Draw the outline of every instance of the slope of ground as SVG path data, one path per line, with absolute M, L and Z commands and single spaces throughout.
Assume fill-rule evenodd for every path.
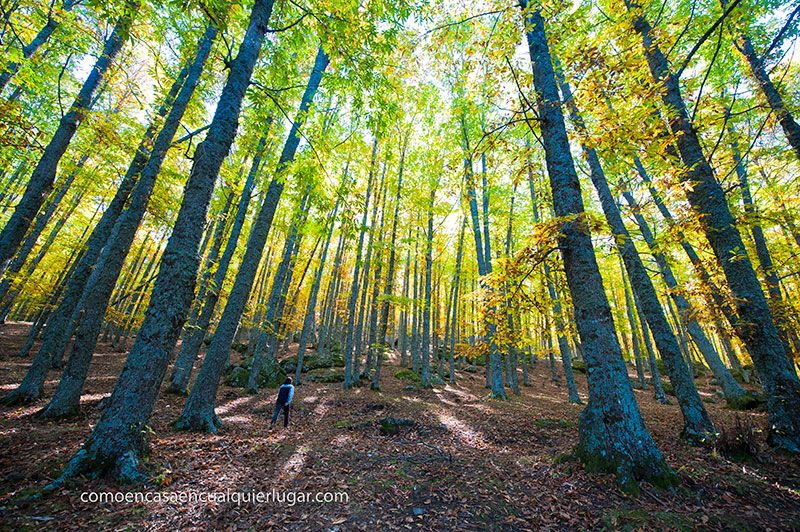
M 214 502 L 195 504 L 169 502 L 91 503 L 82 500 L 81 493 L 124 490 L 102 481 L 84 481 L 35 502 L 19 505 L 13 501 L 56 477 L 67 459 L 76 452 L 98 417 L 97 403 L 109 394 L 125 356 L 104 343 L 99 345 L 78 417 L 58 424 L 39 421 L 32 416 L 44 403 L 0 410 L 0 521 L 3 529 L 48 528 L 63 530 L 88 528 L 172 530 L 182 528 L 214 529 L 371 530 L 396 529 L 532 530 L 541 529 L 800 529 L 800 465 L 797 460 L 772 453 L 764 445 L 757 461 L 732 462 L 709 450 L 690 447 L 679 440 L 680 414 L 676 405 L 659 406 L 648 391 L 636 391 L 650 431 L 681 478 L 681 487 L 668 493 L 643 484 L 640 496 L 621 494 L 611 476 L 588 475 L 574 462 L 555 460 L 577 442 L 577 419 L 582 406 L 567 404 L 565 388 L 552 384 L 544 362 L 533 368 L 530 386 L 506 403 L 488 399 L 481 374 L 460 373 L 457 386 L 443 385 L 427 391 L 396 377 L 396 360 L 384 365 L 383 392 L 372 392 L 365 386 L 346 392 L 337 384 L 308 383 L 298 387 L 291 428 L 268 430 L 275 390 L 265 390 L 255 396 L 226 386 L 220 388 L 218 412 L 225 425 L 219 436 L 177 432 L 169 425 L 178 417 L 184 398 L 162 394 L 154 412 L 149 463 L 155 490 L 174 492 L 345 492 L 348 503 L 254 503 Z M 4 393 L 19 383 L 30 361 L 13 356 L 24 340 L 27 324 L 0 325 L 0 389 Z M 719 428 L 733 425 L 735 416 L 762 429 L 766 424 L 764 412 L 733 413 L 705 382 L 701 391 Z M 380 420 L 387 417 L 404 418 L 415 422 L 394 435 L 381 434 Z M 58 380 L 54 372 L 46 384 L 48 396 Z M 580 392 L 585 399 L 585 378 L 578 374 Z

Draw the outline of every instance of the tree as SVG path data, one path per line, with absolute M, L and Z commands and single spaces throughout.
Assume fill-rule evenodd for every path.
M 260 137 L 250 169 L 240 196 L 230 233 L 223 253 L 220 259 L 205 298 L 199 298 L 202 309 L 196 323 L 192 326 L 182 344 L 181 349 L 174 365 L 171 377 L 170 391 L 179 394 L 186 394 L 192 369 L 199 352 L 202 343 L 207 334 L 219 298 L 223 283 L 237 247 L 247 214 L 249 204 L 254 190 L 256 177 L 260 169 L 266 145 L 267 134 L 263 133 Z M 271 121 L 267 125 L 268 130 Z
M 725 275 L 728 285 L 737 299 L 736 305 L 740 320 L 739 332 L 751 355 L 761 378 L 766 396 L 770 422 L 770 441 L 777 446 L 791 452 L 800 452 L 800 383 L 781 341 L 770 309 L 749 258 L 744 252 L 744 244 L 726 201 L 724 191 L 716 179 L 701 146 L 696 129 L 690 118 L 681 94 L 679 79 L 671 70 L 660 48 L 652 36 L 652 28 L 636 4 L 626 0 L 626 5 L 633 14 L 633 28 L 641 37 L 644 52 L 652 78 L 658 83 L 663 104 L 672 110 L 669 122 L 685 171 L 681 175 L 682 181 L 691 185 L 686 191 L 686 196 L 694 211 L 702 218 L 704 232 Z
M 236 134 L 241 106 L 267 31 L 273 5 L 271 0 L 256 0 L 252 8 L 248 27 L 236 57 L 231 63 L 229 75 L 221 95 L 206 139 L 198 146 L 178 216 L 163 255 L 161 266 L 143 324 L 126 361 L 108 404 L 96 425 L 82 447 L 70 461 L 61 476 L 49 488 L 56 488 L 69 478 L 88 473 L 111 476 L 122 482 L 139 482 L 146 478 L 141 470 L 141 456 L 146 445 L 145 432 L 162 381 L 192 300 L 199 262 L 197 252 L 215 180 Z
M 300 141 L 299 131 L 304 117 L 308 112 L 329 62 L 328 56 L 320 46 L 298 109 L 298 115 L 293 123 L 277 164 L 274 176 L 268 187 L 258 214 L 249 235 L 245 252 L 227 302 L 219 321 L 216 331 L 208 348 L 194 385 L 180 417 L 175 424 L 177 428 L 188 430 L 200 430 L 215 433 L 222 424 L 214 412 L 217 390 L 221 374 L 228 359 L 230 347 L 252 286 L 277 206 L 284 187 L 285 172 L 293 160 Z
M 591 180 L 600 198 L 601 206 L 614 236 L 617 249 L 623 261 L 632 286 L 654 339 L 657 348 L 665 364 L 683 415 L 684 423 L 682 434 L 690 441 L 701 443 L 715 438 L 716 430 L 695 387 L 692 373 L 681 356 L 681 350 L 665 316 L 653 284 L 625 225 L 606 178 L 602 165 L 595 149 L 586 145 L 587 130 L 573 97 L 570 86 L 562 78 L 561 85 L 562 95 L 570 111 L 572 121 L 582 139 L 582 148 L 589 165 Z
M 621 484 L 632 488 L 637 480 L 643 479 L 660 484 L 673 484 L 675 477 L 645 427 L 633 394 L 613 327 L 613 321 L 594 254 L 583 206 L 578 179 L 572 159 L 543 20 L 539 10 L 522 0 L 520 4 L 525 18 L 525 33 L 530 53 L 539 119 L 556 215 L 564 221 L 558 239 L 568 284 L 575 308 L 575 319 L 582 345 L 583 356 L 587 366 L 589 402 L 580 415 L 578 454 L 590 469 L 615 473 Z
M 94 105 L 96 93 L 117 56 L 128 39 L 133 19 L 139 7 L 139 0 L 126 0 L 123 13 L 117 21 L 111 34 L 104 44 L 102 52 L 66 114 L 61 117 L 58 127 L 34 169 L 21 199 L 0 233 L 0 274 L 4 273 L 14 254 L 19 248 L 25 234 L 53 185 L 59 163 L 67 149 L 81 122 Z
M 160 132 L 154 141 L 149 160 L 142 170 L 138 180 L 131 194 L 129 205 L 119 217 L 87 283 L 76 312 L 80 313 L 80 324 L 76 329 L 70 355 L 53 398 L 41 413 L 43 417 L 56 418 L 74 415 L 79 409 L 80 397 L 101 328 L 106 309 L 135 236 L 144 215 L 167 152 L 201 75 L 217 34 L 215 25 L 210 23 L 204 34 L 193 62 Z

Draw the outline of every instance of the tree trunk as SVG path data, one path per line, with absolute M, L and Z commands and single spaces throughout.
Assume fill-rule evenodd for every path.
M 425 271 L 424 300 L 422 319 L 422 341 L 421 364 L 421 384 L 423 388 L 431 388 L 430 375 L 431 328 L 431 298 L 432 256 L 433 240 L 434 236 L 433 229 L 433 215 L 435 196 L 435 187 L 432 183 L 430 193 L 430 201 L 428 209 L 428 214 L 426 238 Z
M 267 135 L 266 131 L 260 138 L 249 172 L 238 203 L 236 213 L 228 240 L 210 285 L 206 291 L 206 298 L 202 303 L 202 309 L 194 328 L 190 329 L 183 342 L 171 374 L 169 392 L 185 395 L 187 391 L 192 370 L 200 350 L 202 343 L 208 332 L 225 278 L 236 249 L 247 215 L 248 208 L 253 192 L 265 150 Z M 271 118 L 267 125 L 267 132 L 271 124 Z
M 45 209 L 36 216 L 34 224 L 26 235 L 20 247 L 3 276 L 3 280 L 0 284 L 0 300 L 5 300 L 11 285 L 11 277 L 20 272 L 42 233 L 60 205 L 78 174 L 88 159 L 88 154 L 81 157 L 63 181 Z M 9 300 L 3 303 L 8 304 Z
M 742 32 L 736 38 L 735 46 L 744 57 L 747 62 L 756 81 L 769 106 L 783 130 L 786 137 L 796 156 L 800 159 L 800 126 L 786 107 L 782 96 L 770 78 L 763 59 L 758 56 L 748 35 Z M 723 5 L 727 2 L 721 1 Z
M 578 455 L 590 470 L 615 473 L 620 484 L 627 489 L 636 490 L 636 480 L 642 479 L 659 485 L 675 483 L 676 478 L 644 425 L 630 385 L 619 345 L 616 339 L 611 311 L 605 294 L 584 211 L 579 182 L 571 154 L 542 17 L 538 10 L 528 7 L 527 0 L 520 0 L 526 22 L 526 35 L 531 59 L 539 119 L 556 215 L 569 219 L 563 226 L 559 238 L 559 245 L 575 310 L 575 321 L 581 338 L 583 355 L 587 368 L 589 403 L 580 415 Z
M 680 92 L 679 80 L 670 70 L 666 59 L 651 35 L 651 26 L 638 11 L 633 18 L 633 26 L 642 38 L 643 48 L 653 79 L 662 84 L 661 94 L 664 105 L 671 110 L 669 124 L 687 172 L 681 172 L 681 179 L 692 186 L 686 188 L 687 198 L 693 209 L 702 218 L 704 231 L 734 295 L 740 320 L 738 329 L 759 373 L 767 400 L 770 428 L 769 440 L 772 444 L 791 452 L 800 453 L 800 382 L 782 344 L 770 309 L 750 260 L 739 252 L 745 249 L 741 236 L 726 202 L 725 194 L 703 152 L 698 135 L 690 119 Z M 639 9 L 626 0 L 629 9 Z
M 552 310 L 555 320 L 558 346 L 566 379 L 569 401 L 576 404 L 582 403 L 575 384 L 574 373 L 571 360 L 572 356 L 570 346 L 565 334 L 565 326 L 560 299 L 557 294 L 553 280 L 549 263 L 545 260 L 544 267 L 545 280 L 549 297 L 552 305 Z M 540 217 L 534 178 L 530 161 L 527 162 L 528 179 L 531 197 L 531 202 L 535 223 L 540 222 Z M 555 383 L 558 379 L 557 372 L 551 368 L 551 373 Z M 553 355 L 549 354 L 549 359 L 553 365 Z
M 637 325 L 633 311 L 633 300 L 621 256 L 620 255 L 621 276 L 622 276 L 625 299 L 626 312 L 631 331 L 631 339 L 637 376 L 641 389 L 646 390 L 647 386 L 644 373 L 641 349 L 637 332 Z
M 459 314 L 458 310 L 459 292 L 463 254 L 464 235 L 466 227 L 466 219 L 465 216 L 462 220 L 456 257 L 456 264 L 454 276 L 454 288 L 453 290 L 450 332 L 449 359 L 449 380 L 450 384 L 455 384 L 455 367 L 454 360 L 455 356 L 456 330 Z
M 461 119 L 465 174 L 473 236 L 475 241 L 476 255 L 480 277 L 492 273 L 491 254 L 485 251 L 490 247 L 490 241 L 482 242 L 480 216 L 478 212 L 477 200 L 475 188 L 475 178 L 472 166 L 471 152 L 468 140 L 465 116 L 462 114 Z M 497 399 L 506 400 L 507 396 L 504 387 L 501 355 L 495 341 L 496 324 L 489 319 L 485 319 L 486 333 L 486 343 L 488 347 L 488 355 L 486 359 L 486 371 L 487 387 L 491 389 L 491 396 Z M 484 229 L 488 230 L 488 187 L 484 185 L 484 223 Z M 489 308 L 487 315 L 492 313 Z M 484 289 L 489 289 L 482 283 Z M 484 237 L 489 233 L 485 231 Z
M 684 423 L 682 435 L 691 441 L 699 443 L 714 439 L 716 435 L 716 430 L 696 389 L 690 368 L 682 362 L 680 346 L 668 323 L 652 282 L 622 219 L 618 206 L 610 189 L 598 155 L 595 149 L 586 145 L 587 131 L 568 84 L 562 78 L 561 83 L 563 98 L 570 110 L 571 118 L 579 134 L 583 151 L 589 165 L 591 180 L 598 193 L 601 205 L 614 237 L 616 247 L 622 258 L 633 289 L 636 294 L 658 350 L 666 367 L 683 415 Z
M 142 326 L 124 365 L 112 395 L 97 424 L 81 449 L 69 462 L 60 478 L 47 488 L 54 489 L 67 479 L 82 474 L 109 475 L 123 482 L 139 482 L 146 478 L 141 469 L 141 456 L 145 449 L 146 428 L 175 345 L 192 301 L 199 263 L 197 252 L 215 180 L 237 132 L 239 114 L 268 26 L 273 0 L 255 0 L 247 30 L 236 57 L 231 63 L 227 81 L 223 89 L 206 138 L 197 148 L 181 206 L 170 238 L 165 249 L 160 270 Z
M 622 193 L 633 212 L 634 216 L 643 238 L 648 246 L 670 291 L 670 295 L 678 308 L 679 314 L 685 322 L 689 333 L 692 337 L 715 376 L 721 387 L 728 403 L 734 405 L 744 398 L 746 391 L 737 383 L 720 358 L 718 353 L 694 317 L 692 308 L 684 296 L 680 293 L 678 284 L 664 254 L 658 251 L 655 239 L 647 223 L 639 211 L 638 205 L 632 195 L 627 191 Z
M 326 234 L 320 259 L 308 299 L 304 322 L 299 341 L 297 355 L 297 364 L 295 370 L 294 384 L 298 386 L 301 382 L 301 376 L 304 357 L 308 340 L 315 318 L 316 302 L 323 275 L 328 253 L 329 247 L 335 228 L 335 224 L 341 201 L 342 194 L 347 184 L 348 172 L 348 167 L 346 167 L 344 173 L 338 195 L 332 211 L 328 218 L 330 224 Z
M 113 198 L 104 211 L 87 242 L 86 249 L 68 280 L 63 296 L 47 322 L 42 343 L 25 377 L 19 387 L 4 397 L 3 401 L 7 404 L 22 404 L 31 402 L 40 396 L 47 373 L 53 362 L 60 359 L 77 323 L 79 306 L 85 287 L 127 201 L 151 155 L 150 147 L 154 140 L 161 120 L 171 111 L 172 104 L 190 71 L 187 64 L 173 84 L 155 118 L 148 127 L 129 167 Z
M 53 398 L 40 414 L 44 418 L 60 418 L 76 414 L 80 405 L 80 397 L 101 328 L 108 303 L 143 217 L 160 171 L 180 122 L 197 85 L 218 31 L 213 25 L 209 25 L 202 40 L 189 72 L 159 133 L 154 142 L 150 156 L 131 195 L 130 204 L 117 221 L 106 245 L 99 257 L 95 268 L 87 282 L 78 309 L 81 314 L 80 324 L 75 331 L 75 337 L 67 364 Z M 203 226 L 206 213 L 203 209 Z
M 380 390 L 380 374 L 384 358 L 385 342 L 388 327 L 390 308 L 390 299 L 393 295 L 396 257 L 396 239 L 402 188 L 402 182 L 406 149 L 407 148 L 409 131 L 406 136 L 401 152 L 397 181 L 397 186 L 394 203 L 394 210 L 390 241 L 390 253 L 385 287 L 378 332 L 378 338 L 381 346 L 377 354 L 376 364 L 371 385 L 372 390 Z M 406 349 L 403 344 L 400 349 Z M 403 352 L 403 360 L 406 354 Z
M 278 203 L 284 186 L 282 181 L 284 172 L 293 159 L 300 141 L 299 132 L 303 117 L 307 114 L 329 61 L 323 49 L 319 48 L 309 80 L 299 106 L 298 113 L 287 138 L 277 165 L 275 176 L 268 188 L 259 212 L 250 232 L 245 252 L 228 299 L 194 385 L 180 417 L 176 422 L 176 428 L 215 432 L 221 424 L 214 411 L 219 380 L 229 357 L 230 348 L 254 281 Z M 269 1 L 269 13 L 273 4 Z
M 258 338 L 248 376 L 247 389 L 249 393 L 258 393 L 258 380 L 262 367 L 265 351 L 268 351 L 270 364 L 274 366 L 277 362 L 274 357 L 274 348 L 278 339 L 278 332 L 282 294 L 287 293 L 289 280 L 294 263 L 294 259 L 302 237 L 301 232 L 307 218 L 310 184 L 305 189 L 293 217 L 285 242 L 281 259 L 273 276 L 271 288 L 267 301 L 267 305 L 260 334 Z
M 96 93 L 113 62 L 127 40 L 129 36 L 133 18 L 139 8 L 139 0 L 126 0 L 124 13 L 117 21 L 113 31 L 105 43 L 101 54 L 98 58 L 67 113 L 63 115 L 51 140 L 45 148 L 40 159 L 29 180 L 23 196 L 0 234 L 0 275 L 6 270 L 9 262 L 18 249 L 29 227 L 51 189 L 56 175 L 58 164 L 66 151 L 79 125 L 94 103 Z
M 752 197 L 746 168 L 734 136 L 731 148 L 741 192 L 743 206 L 750 220 L 750 227 L 759 267 L 763 275 L 777 328 L 786 353 L 790 355 L 793 351 L 792 344 L 790 339 L 793 335 L 792 328 L 785 315 L 784 303 L 781 291 L 780 281 L 773 262 L 760 221 L 759 213 Z M 735 133 L 731 127 L 731 134 Z
M 57 17 L 49 13 L 47 22 L 39 31 L 35 37 L 26 45 L 22 47 L 22 57 L 27 60 L 35 54 L 50 37 L 55 30 L 57 29 L 61 22 Z M 10 61 L 4 68 L 0 76 L 0 94 L 4 91 L 11 79 L 19 70 L 20 64 L 15 61 Z M 74 6 L 80 0 L 64 0 L 60 9 L 65 13 L 71 11 Z

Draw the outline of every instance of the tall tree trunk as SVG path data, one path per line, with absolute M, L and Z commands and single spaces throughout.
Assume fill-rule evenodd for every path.
M 201 368 L 176 426 L 181 429 L 215 431 L 222 425 L 214 411 L 219 380 L 229 357 L 230 348 L 254 281 L 280 197 L 284 187 L 283 180 L 286 169 L 293 160 L 300 140 L 299 131 L 303 119 L 309 110 L 322 78 L 323 74 L 329 63 L 329 58 L 320 46 L 294 122 L 285 143 L 276 168 L 275 177 L 269 185 L 259 212 L 249 234 L 246 249 L 227 302 L 207 351 Z M 273 3 L 269 0 L 269 13 Z
M 315 319 L 316 305 L 319 289 L 321 284 L 327 258 L 329 247 L 335 228 L 335 224 L 343 193 L 347 183 L 348 171 L 348 167 L 346 167 L 342 179 L 342 184 L 333 209 L 327 219 L 329 220 L 329 227 L 326 233 L 321 256 L 309 295 L 307 303 L 303 326 L 298 344 L 297 359 L 297 364 L 295 370 L 294 384 L 297 385 L 301 383 L 301 376 L 306 348 L 308 341 Z
M 45 148 L 40 159 L 29 180 L 23 196 L 16 206 L 13 213 L 0 233 L 0 275 L 6 270 L 9 262 L 18 249 L 29 227 L 51 189 L 56 175 L 58 164 L 66 151 L 79 125 L 94 103 L 96 93 L 113 63 L 129 36 L 133 18 L 139 8 L 139 0 L 126 0 L 123 14 L 117 21 L 113 31 L 105 43 L 101 54 L 98 58 L 67 113 L 61 117 L 59 124 L 51 140 Z
M 348 240 L 346 231 L 343 229 L 341 234 L 339 240 L 333 266 L 331 279 L 328 286 L 327 294 L 325 306 L 317 344 L 318 353 L 321 358 L 328 354 L 328 350 L 332 343 L 330 339 L 334 330 L 339 291 L 342 279 L 340 270 L 346 242 Z
M 750 227 L 759 267 L 763 275 L 777 328 L 785 350 L 787 354 L 793 353 L 792 343 L 790 339 L 794 335 L 791 326 L 786 318 L 779 278 L 772 259 L 761 224 L 758 210 L 753 200 L 746 168 L 734 136 L 731 145 L 736 172 L 740 187 L 743 206 L 750 220 Z M 735 134 L 732 128 L 730 133 Z
M 711 277 L 705 265 L 678 225 L 664 201 L 661 195 L 655 188 L 650 177 L 638 156 L 634 156 L 634 164 L 639 175 L 647 186 L 650 194 L 659 211 L 673 230 L 682 248 L 692 264 L 694 270 L 705 289 L 704 292 L 710 305 L 721 313 L 735 330 L 739 319 L 737 313 L 724 294 Z
M 631 331 L 631 337 L 635 366 L 637 374 L 637 379 L 642 389 L 646 391 L 647 385 L 644 373 L 641 348 L 637 331 L 637 324 L 634 316 L 633 305 L 633 300 L 621 256 L 620 255 L 621 277 L 622 275 L 626 312 Z
M 459 241 L 456 256 L 456 263 L 454 275 L 454 283 L 453 294 L 451 304 L 452 309 L 450 318 L 451 322 L 450 329 L 450 344 L 448 349 L 449 355 L 449 380 L 450 384 L 455 384 L 455 366 L 454 361 L 455 355 L 456 331 L 459 315 L 458 309 L 459 293 L 459 289 L 463 256 L 464 235 L 466 227 L 466 217 L 462 218 L 461 228 L 459 234 Z
M 598 155 L 595 149 L 586 144 L 587 131 L 568 84 L 562 79 L 561 84 L 564 100 L 570 110 L 571 118 L 581 138 L 581 143 L 584 154 L 588 161 L 591 180 L 598 193 L 601 205 L 615 239 L 615 244 L 623 260 L 630 282 L 640 304 L 657 348 L 664 362 L 682 412 L 684 421 L 682 435 L 691 441 L 699 443 L 714 439 L 716 435 L 716 430 L 695 387 L 692 373 L 687 365 L 683 363 L 680 346 L 668 323 L 656 291 L 632 239 L 625 226 L 614 197 L 610 189 Z
M 745 59 L 770 108 L 780 124 L 789 143 L 798 158 L 800 158 L 800 126 L 786 107 L 782 96 L 771 79 L 765 65 L 764 58 L 759 57 L 748 35 L 744 31 L 735 36 L 735 46 Z M 723 6 L 728 3 L 724 0 L 720 0 Z
M 84 445 L 70 461 L 59 479 L 47 488 L 55 489 L 69 478 L 80 474 L 109 475 L 123 482 L 137 482 L 145 479 L 141 469 L 141 457 L 146 445 L 145 435 L 159 389 L 193 298 L 199 263 L 197 252 L 215 181 L 236 135 L 241 108 L 267 29 L 273 5 L 271 0 L 254 0 L 248 27 L 236 57 L 231 63 L 227 81 L 223 89 L 206 138 L 197 148 L 181 206 L 170 238 L 163 254 L 162 263 L 141 329 L 127 358 L 108 404 Z
M 630 192 L 624 191 L 623 195 L 633 211 L 634 216 L 643 238 L 650 249 L 673 299 L 689 333 L 717 379 L 729 404 L 735 405 L 744 399 L 746 392 L 735 380 L 720 358 L 718 353 L 700 326 L 689 303 L 680 291 L 677 281 L 663 253 L 658 250 L 655 239 L 649 226 L 642 215 L 634 198 Z
M 79 159 L 74 168 L 63 180 L 54 196 L 49 203 L 46 209 L 38 214 L 31 229 L 26 235 L 20 247 L 3 276 L 3 280 L 0 284 L 0 298 L 4 307 L 12 302 L 14 298 L 7 298 L 11 282 L 11 277 L 20 272 L 42 233 L 60 205 L 78 174 L 88 158 L 88 153 Z
M 379 325 L 378 336 L 380 347 L 377 353 L 376 365 L 370 389 L 380 390 L 380 375 L 384 357 L 385 345 L 385 340 L 387 333 L 390 309 L 390 299 L 393 295 L 396 257 L 396 240 L 399 217 L 405 156 L 410 132 L 406 136 L 401 152 L 397 181 L 397 187 L 394 202 L 394 209 L 390 241 L 390 253 L 386 281 Z M 406 349 L 403 344 L 400 349 Z M 402 357 L 405 358 L 405 352 Z
M 26 45 L 22 46 L 22 57 L 27 60 L 35 54 L 50 37 L 60 24 L 59 14 L 55 14 L 49 12 L 47 21 L 32 40 Z M 15 61 L 10 61 L 4 68 L 0 76 L 0 94 L 4 91 L 11 79 L 19 70 L 20 64 Z M 72 10 L 79 0 L 64 0 L 59 9 L 65 13 Z
M 657 401 L 662 404 L 670 404 L 667 398 L 662 385 L 659 367 L 656 359 L 654 347 L 653 347 L 649 330 L 642 308 L 635 293 L 634 294 L 634 305 L 636 309 L 642 335 L 644 345 L 648 356 L 648 360 L 651 374 L 651 383 L 654 389 L 654 396 Z
M 170 393 L 186 394 L 192 370 L 200 350 L 203 341 L 206 336 L 230 265 L 237 247 L 247 214 L 248 209 L 265 150 L 267 133 L 264 133 L 260 138 L 251 166 L 238 203 L 236 213 L 226 245 L 210 285 L 206 290 L 206 298 L 202 303 L 202 309 L 196 323 L 182 343 L 180 351 L 172 370 L 169 389 Z M 271 118 L 267 126 L 268 131 L 271 124 Z
M 575 384 L 574 373 L 572 366 L 572 355 L 568 339 L 565 334 L 566 330 L 561 302 L 556 291 L 549 263 L 545 261 L 543 265 L 546 285 L 555 321 L 558 347 L 566 379 L 569 402 L 577 404 L 582 403 Z M 535 223 L 540 222 L 540 216 L 536 193 L 535 183 L 531 165 L 528 160 L 527 168 L 532 207 Z M 554 382 L 558 381 L 557 371 L 551 371 L 551 372 Z M 549 352 L 549 358 L 553 366 L 553 355 Z
M 415 238 L 413 277 L 412 320 L 411 347 L 410 351 L 411 365 L 414 372 L 420 374 L 420 329 L 419 310 L 420 276 L 418 271 L 419 243 L 419 223 L 417 222 L 417 228 Z
M 527 0 L 521 0 L 526 23 L 526 35 L 530 53 L 539 119 L 556 215 L 569 220 L 563 225 L 559 238 L 559 245 L 575 310 L 575 319 L 582 344 L 583 355 L 587 368 L 589 403 L 580 415 L 578 455 L 590 470 L 615 473 L 622 486 L 633 490 L 637 480 L 643 479 L 655 484 L 673 484 L 676 479 L 646 428 L 635 400 L 615 332 L 611 313 L 596 260 L 582 201 L 579 182 L 570 151 L 557 85 L 545 33 L 544 21 L 538 9 L 528 7 Z
M 371 372 L 374 368 L 375 358 L 382 356 L 386 338 L 378 337 L 378 320 L 382 274 L 383 268 L 384 230 L 386 215 L 386 200 L 388 193 L 388 183 L 383 190 L 380 211 L 380 219 L 377 225 L 377 240 L 372 244 L 376 261 L 373 278 L 368 331 L 367 349 L 368 353 L 367 360 L 361 376 L 371 381 Z M 389 165 L 384 164 L 384 176 Z
M 408 336 L 408 307 L 406 304 L 401 311 L 400 321 L 399 342 L 399 346 L 401 358 L 401 367 L 407 367 L 408 363 L 407 355 L 408 353 L 407 344 Z M 408 301 L 409 291 L 409 279 L 411 267 L 411 250 L 409 246 L 406 253 L 406 260 L 404 269 L 403 290 L 403 294 L 404 300 Z M 407 241 L 410 241 L 412 233 L 411 227 L 409 227 Z
M 386 164 L 383 169 L 375 197 L 366 247 L 366 251 L 363 268 L 363 283 L 360 289 L 360 303 L 356 322 L 355 341 L 351 385 L 355 384 L 360 377 L 360 361 L 363 350 L 365 322 L 367 318 L 367 309 L 371 308 L 371 304 L 366 303 L 370 285 L 369 276 L 373 256 L 375 252 L 376 245 L 375 241 L 376 231 L 379 227 L 379 216 L 383 208 L 381 204 L 385 202 L 380 198 L 385 198 L 386 182 Z
M 506 322 L 510 337 L 509 340 L 509 347 L 506 351 L 506 356 L 507 376 L 506 380 L 515 395 L 520 395 L 520 390 L 517 377 L 516 359 L 517 348 L 513 341 L 515 325 L 514 314 L 508 296 L 508 290 L 507 283 L 504 283 L 503 289 L 504 291 Z M 513 222 L 516 191 L 516 184 L 514 184 L 511 197 L 509 211 L 505 248 L 505 254 L 508 261 L 511 261 L 512 251 Z
M 422 341 L 421 364 L 421 384 L 423 388 L 431 388 L 430 375 L 431 328 L 431 298 L 432 256 L 433 240 L 434 236 L 433 229 L 433 215 L 435 196 L 435 186 L 431 185 L 427 224 L 426 240 L 425 271 L 424 300 L 422 318 Z
M 800 453 L 800 381 L 782 344 L 770 309 L 750 260 L 739 252 L 744 249 L 743 241 L 726 202 L 725 194 L 703 152 L 697 132 L 693 125 L 680 92 L 679 80 L 671 70 L 665 57 L 651 35 L 652 29 L 637 6 L 626 0 L 626 6 L 634 12 L 633 27 L 641 36 L 644 51 L 652 77 L 662 85 L 661 96 L 664 105 L 671 110 L 669 124 L 686 170 L 681 173 L 681 179 L 692 186 L 686 188 L 687 198 L 693 209 L 702 218 L 704 231 L 734 295 L 740 320 L 739 333 L 746 345 L 760 376 L 766 397 L 770 424 L 769 440 L 772 444 L 791 452 Z
M 104 211 L 87 242 L 86 248 L 68 281 L 57 307 L 48 319 L 40 348 L 22 382 L 19 387 L 5 396 L 2 400 L 7 404 L 22 404 L 32 402 L 40 396 L 47 373 L 54 361 L 59 361 L 77 323 L 81 296 L 100 256 L 107 244 L 118 219 L 151 156 L 151 147 L 159 130 L 161 120 L 169 114 L 175 118 L 175 127 L 179 124 L 183 112 L 173 111 L 173 104 L 191 69 L 186 65 L 170 88 L 163 105 L 157 111 L 155 119 L 150 123 L 135 153 L 134 157 L 113 198 Z
M 361 224 L 359 228 L 359 238 L 356 253 L 355 264 L 348 308 L 348 320 L 346 328 L 345 348 L 344 353 L 345 364 L 344 389 L 350 388 L 354 382 L 353 358 L 358 355 L 354 352 L 354 346 L 356 342 L 355 331 L 356 327 L 355 323 L 357 311 L 356 306 L 358 299 L 362 257 L 370 199 L 371 199 L 379 139 L 376 133 L 373 144 L 368 181 L 365 196 L 365 204 Z
M 476 256 L 478 265 L 479 275 L 484 276 L 492 272 L 491 254 L 485 251 L 490 247 L 490 242 L 483 242 L 475 188 L 475 181 L 466 124 L 466 118 L 462 113 L 461 120 L 466 184 L 472 227 L 472 231 L 475 242 Z M 508 398 L 504 388 L 501 355 L 495 339 L 496 324 L 489 319 L 485 319 L 486 333 L 486 343 L 488 347 L 488 355 L 486 359 L 486 371 L 487 387 L 491 389 L 492 397 L 504 400 Z M 484 197 L 484 221 L 488 220 L 488 197 Z M 484 190 L 488 195 L 488 187 L 484 186 Z M 482 283 L 484 289 L 489 289 Z M 487 315 L 493 313 L 488 310 Z
M 248 393 L 257 393 L 259 387 L 258 383 L 264 359 L 265 351 L 269 351 L 269 363 L 274 366 L 278 364 L 274 357 L 274 348 L 278 340 L 278 331 L 280 316 L 280 308 L 282 296 L 288 289 L 289 277 L 293 268 L 296 252 L 300 245 L 302 236 L 301 232 L 307 217 L 310 185 L 308 185 L 303 193 L 293 217 L 285 242 L 281 259 L 274 274 L 263 321 L 261 333 L 258 338 L 248 377 L 247 387 Z
M 94 270 L 88 280 L 78 308 L 81 315 L 67 364 L 53 398 L 40 414 L 44 418 L 60 418 L 76 414 L 80 405 L 80 397 L 111 295 L 145 213 L 158 176 L 180 122 L 199 80 L 217 33 L 215 26 L 209 24 L 185 81 L 179 91 L 168 117 L 154 142 L 150 156 L 131 195 L 130 204 L 117 221 L 106 245 L 99 257 Z

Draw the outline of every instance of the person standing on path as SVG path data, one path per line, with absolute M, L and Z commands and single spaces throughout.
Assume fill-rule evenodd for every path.
M 287 377 L 284 382 L 279 388 L 274 411 L 271 421 L 270 428 L 272 428 L 275 424 L 282 409 L 283 410 L 284 416 L 284 427 L 288 427 L 290 406 L 293 399 L 295 389 L 294 388 L 291 377 Z

